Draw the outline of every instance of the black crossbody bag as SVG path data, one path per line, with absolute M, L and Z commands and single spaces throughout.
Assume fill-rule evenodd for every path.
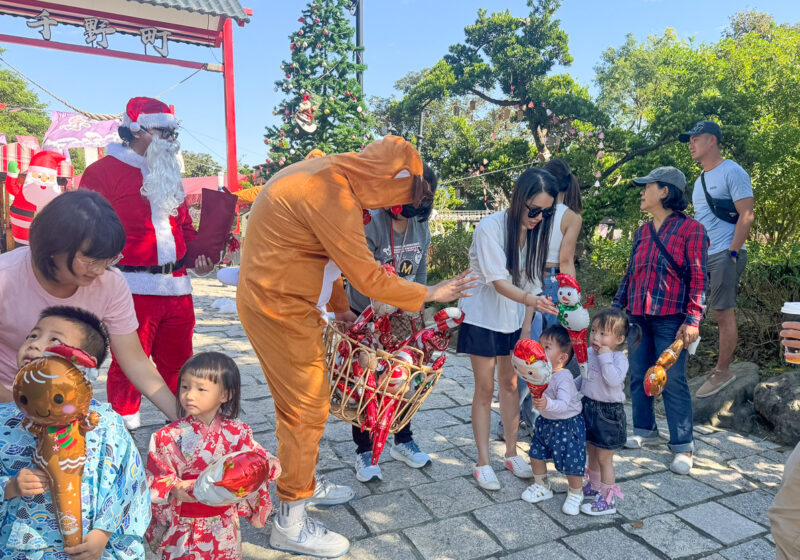
M 678 275 L 682 279 L 688 284 L 690 283 L 689 272 L 689 267 L 685 265 L 680 267 L 659 238 L 658 232 L 656 231 L 652 221 L 650 223 L 651 235 L 659 251 L 673 269 Z
M 707 189 L 703 171 L 700 176 L 701 182 L 708 205 L 715 216 L 719 219 L 732 224 L 736 224 L 739 218 L 739 214 L 733 201 L 729 199 L 715 199 L 711 197 Z

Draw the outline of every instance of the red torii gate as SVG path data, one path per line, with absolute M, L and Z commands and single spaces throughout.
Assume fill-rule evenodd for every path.
M 55 2 L 40 0 L 0 0 L 0 14 L 27 18 L 27 27 L 42 36 L 37 38 L 0 34 L 0 42 L 33 46 L 204 70 L 223 73 L 225 107 L 228 187 L 232 192 L 239 189 L 236 150 L 232 24 L 234 20 L 241 27 L 248 23 L 253 11 L 242 7 L 238 0 L 62 0 Z M 224 62 L 220 65 L 169 58 L 169 42 L 180 42 L 215 48 L 222 47 Z M 140 36 L 145 53 L 139 54 L 110 49 L 108 39 L 117 33 Z M 84 27 L 87 45 L 77 45 L 53 40 L 60 24 Z M 149 45 L 158 55 L 146 54 Z

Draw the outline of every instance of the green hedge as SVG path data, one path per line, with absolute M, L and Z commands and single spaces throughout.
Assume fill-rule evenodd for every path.
M 459 227 L 453 222 L 447 222 L 445 226 L 445 234 L 432 236 L 430 245 L 428 271 L 429 283 L 435 283 L 455 276 L 469 267 L 469 251 L 472 241 L 472 230 L 465 230 Z

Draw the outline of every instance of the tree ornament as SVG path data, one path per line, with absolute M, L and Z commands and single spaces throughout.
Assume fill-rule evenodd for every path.
M 332 96 L 329 97 L 329 102 L 333 103 L 334 101 L 334 97 Z
M 284 65 L 281 65 L 280 68 L 282 71 L 285 69 Z
M 593 136 L 593 131 L 587 131 L 586 135 L 589 137 Z
M 290 149 L 289 152 L 292 156 L 293 155 L 297 152 L 293 149 Z
M 598 146 L 600 149 L 604 149 L 604 143 L 601 141 Z
M 553 114 L 552 109 L 551 111 L 548 107 L 548 109 L 546 109 L 546 114 L 549 116 Z
M 280 137 L 284 137 L 285 135 L 284 131 L 280 131 L 279 135 Z
M 315 24 L 319 24 L 320 23 L 320 19 L 319 18 L 315 18 L 314 21 Z
M 605 138 L 605 135 L 602 131 L 598 136 L 601 140 Z
M 325 116 L 326 115 L 330 115 L 330 109 L 326 108 L 324 111 Z
M 531 101 L 530 103 L 529 101 L 528 108 L 532 108 L 534 107 L 534 103 Z
M 322 47 L 322 46 L 319 42 L 316 46 L 317 49 L 321 49 Z
M 600 187 L 600 184 L 599 180 L 596 180 L 593 185 L 593 186 L 597 188 L 598 187 Z
M 292 77 L 291 74 L 286 73 L 288 74 L 285 75 L 286 79 L 290 79 Z
M 299 128 L 295 128 L 294 130 L 294 134 L 299 134 L 300 132 Z
M 324 35 L 328 35 L 329 34 L 329 30 L 328 29 L 324 29 L 323 32 Z
M 299 19 L 298 17 L 298 22 L 303 23 L 305 23 L 305 19 L 304 17 L 300 17 Z
M 298 111 L 294 116 L 294 120 L 298 126 L 308 133 L 314 133 L 317 129 L 317 125 L 314 121 L 314 110 L 310 94 L 306 93 L 298 107 Z M 295 129 L 295 134 L 299 134 L 299 130 Z
M 602 175 L 600 171 L 598 171 L 595 173 L 595 177 L 599 179 Z
M 304 31 L 302 29 L 298 31 L 298 35 L 300 35 L 300 36 L 304 35 Z
M 363 111 L 362 107 L 360 106 L 357 107 L 357 112 L 362 113 Z
M 303 42 L 303 46 L 305 49 L 308 45 L 308 42 L 306 41 Z

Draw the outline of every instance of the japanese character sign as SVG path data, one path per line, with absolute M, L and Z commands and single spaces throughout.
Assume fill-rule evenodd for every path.
M 96 41 L 96 45 L 105 49 L 109 47 L 107 36 L 116 33 L 116 29 L 112 27 L 108 27 L 109 21 L 105 19 L 92 18 L 84 18 L 84 24 L 85 30 L 84 34 L 86 43 L 92 46 Z
M 147 28 L 141 28 L 140 33 L 142 43 L 145 47 L 145 52 L 146 54 L 147 45 L 152 45 L 155 51 L 163 57 L 167 58 L 169 53 L 168 44 L 168 38 L 172 32 L 152 27 Z M 160 47 L 155 44 L 157 39 L 160 39 Z
M 33 29 L 37 28 L 41 28 L 39 32 L 44 40 L 51 40 L 51 26 L 58 26 L 58 21 L 50 17 L 48 10 L 42 10 L 40 14 L 34 19 L 26 22 L 28 27 Z

